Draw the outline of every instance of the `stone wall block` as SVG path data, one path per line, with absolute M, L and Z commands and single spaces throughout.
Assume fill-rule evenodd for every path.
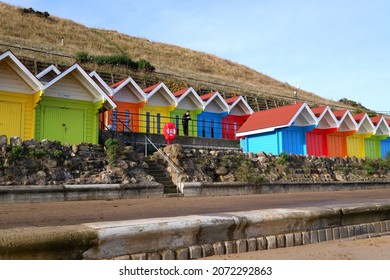
M 202 247 L 200 246 L 194 245 L 196 246 L 190 246 L 189 249 L 189 258 L 192 259 L 197 259 L 202 257 Z
M 201 253 L 202 257 L 206 257 L 214 255 L 214 248 L 212 244 L 205 244 L 201 245 Z
M 213 244 L 214 252 L 215 255 L 222 255 L 226 254 L 225 245 L 224 243 L 220 242 Z
M 257 251 L 257 242 L 256 238 L 249 238 L 247 242 L 248 242 L 248 252 L 255 251 Z
M 266 237 L 267 243 L 267 249 L 276 249 L 277 247 L 277 245 L 276 236 L 275 236 L 271 235 L 273 236 L 268 236 Z
M 188 260 L 189 258 L 189 249 L 187 248 L 181 248 L 176 250 L 176 259 L 179 260 Z
M 162 252 L 161 253 L 162 260 L 175 260 L 175 255 L 174 251 L 170 250 L 166 250 Z
M 248 248 L 247 241 L 248 240 L 242 239 L 236 241 L 237 247 L 237 253 L 239 253 L 248 252 Z

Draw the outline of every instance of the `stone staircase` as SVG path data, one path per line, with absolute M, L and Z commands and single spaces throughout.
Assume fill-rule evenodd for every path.
M 171 178 L 167 172 L 166 173 L 165 167 L 148 157 L 145 160 L 149 167 L 147 170 L 147 173 L 155 178 L 156 182 L 161 183 L 164 187 L 164 196 L 183 196 L 183 194 L 177 192 L 177 189 Z

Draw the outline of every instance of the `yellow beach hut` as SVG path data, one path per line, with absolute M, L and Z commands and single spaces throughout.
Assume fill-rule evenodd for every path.
M 363 158 L 366 156 L 365 147 L 365 139 L 371 137 L 375 131 L 375 127 L 371 120 L 367 114 L 368 113 L 362 113 L 360 114 L 354 114 L 353 117 L 357 124 L 357 131 L 353 134 L 347 137 L 347 153 L 350 157 L 354 156 L 358 158 Z
M 21 137 L 24 140 L 34 138 L 34 109 L 43 92 L 42 85 L 39 81 L 17 58 L 10 50 L 0 55 L 0 134 L 5 135 L 9 138 L 13 136 Z
M 143 90 L 146 95 L 147 99 L 147 103 L 140 110 L 140 132 L 152 133 L 159 134 L 163 133 L 163 128 L 166 122 L 172 122 L 170 117 L 170 113 L 177 105 L 177 101 L 175 97 L 172 93 L 162 81 L 152 86 L 148 87 Z

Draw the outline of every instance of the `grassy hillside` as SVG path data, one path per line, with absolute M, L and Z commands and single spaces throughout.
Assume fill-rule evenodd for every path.
M 75 62 L 74 56 L 77 52 L 84 51 L 92 55 L 107 55 L 126 54 L 135 60 L 145 59 L 155 67 L 155 78 L 163 81 L 172 77 L 162 74 L 174 74 L 174 79 L 186 81 L 181 86 L 193 86 L 195 90 L 204 89 L 216 90 L 228 96 L 237 94 L 282 100 L 284 104 L 294 102 L 294 87 L 244 66 L 212 55 L 172 45 L 154 42 L 141 38 L 132 37 L 115 31 L 92 28 L 88 28 L 72 21 L 48 15 L 44 16 L 33 13 L 22 13 L 21 7 L 10 6 L 0 1 L 0 52 L 10 49 L 19 57 L 27 57 L 48 62 L 52 64 L 62 64 L 69 65 Z M 307 102 L 312 106 L 326 104 L 337 107 L 346 105 L 326 99 L 299 88 L 298 99 Z M 119 72 L 123 75 L 136 76 L 145 74 L 127 72 L 122 69 L 100 68 L 96 65 L 83 65 L 83 67 L 93 70 L 108 72 Z M 29 48 L 40 50 L 39 52 L 28 50 Z M 52 54 L 54 53 L 61 54 L 61 56 Z

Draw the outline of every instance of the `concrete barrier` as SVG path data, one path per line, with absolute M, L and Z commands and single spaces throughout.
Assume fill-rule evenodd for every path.
M 371 189 L 390 188 L 390 182 L 386 181 L 365 181 L 363 182 L 310 182 L 266 183 L 259 185 L 254 185 L 249 183 L 233 182 L 210 183 L 208 182 L 187 182 L 181 183 L 180 188 L 185 196 L 210 196 L 233 195 L 263 194 L 278 193 L 301 192 L 333 191 L 346 190 L 364 190 Z
M 131 184 L 111 184 L 89 185 L 69 185 L 47 186 L 0 186 L 0 204 L 20 203 L 24 203 L 72 201 L 97 200 L 133 198 L 163 197 L 164 192 L 163 185 L 155 182 L 147 182 L 149 183 Z
M 0 186 L 0 204 L 35 202 L 51 202 L 85 200 L 100 200 L 113 199 L 136 198 L 164 197 L 164 188 L 162 184 L 155 182 L 148 182 L 136 184 L 126 184 L 74 185 L 38 186 L 34 185 L 28 186 Z M 258 185 L 254 185 L 249 183 L 233 182 L 208 183 L 206 182 L 189 182 L 181 183 L 179 187 L 184 196 L 216 196 L 239 195 L 264 194 L 277 193 L 300 192 L 332 191 L 347 190 L 360 190 L 390 188 L 390 182 L 376 182 L 366 181 L 364 182 L 332 182 L 310 183 L 271 183 Z
M 246 212 L 222 213 L 211 215 L 199 215 L 178 217 L 84 224 L 79 226 L 19 229 L 17 234 L 13 234 L 14 229 L 10 230 L 0 230 L 0 259 L 76 259 L 80 258 L 87 259 L 194 259 L 217 254 L 224 254 L 302 245 L 356 236 L 371 235 L 376 235 L 390 230 L 390 202 L 353 205 L 347 205 L 324 207 L 319 208 L 315 207 L 294 209 L 276 209 L 258 210 Z

